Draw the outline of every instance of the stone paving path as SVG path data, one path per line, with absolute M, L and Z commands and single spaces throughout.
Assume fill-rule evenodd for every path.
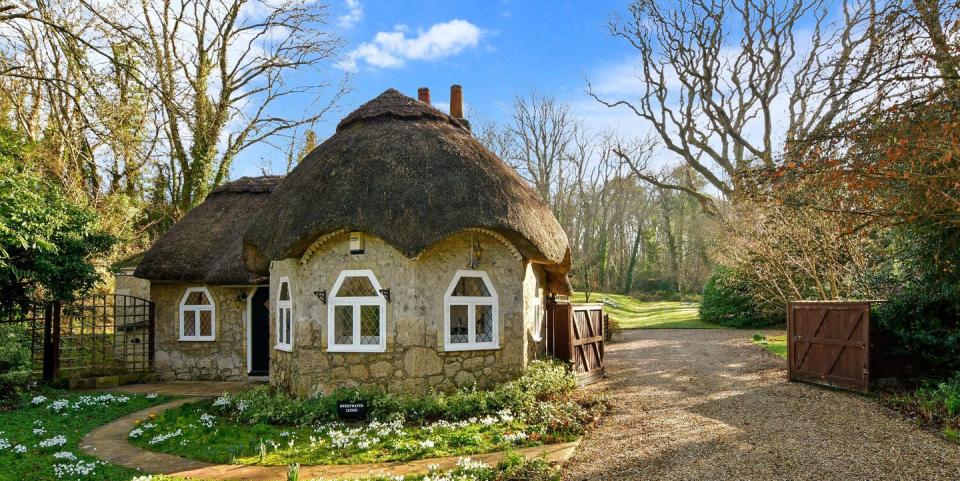
M 81 440 L 81 448 L 84 452 L 108 462 L 154 474 L 162 474 L 200 480 L 262 481 L 285 480 L 288 468 L 283 466 L 217 465 L 141 449 L 128 442 L 128 434 L 135 426 L 137 421 L 145 418 L 151 413 L 157 413 L 191 402 L 229 392 L 234 392 L 250 387 L 244 383 L 196 383 L 185 382 L 132 385 L 111 389 L 112 391 L 143 394 L 154 393 L 175 396 L 191 396 L 156 406 L 122 417 L 91 432 Z M 453 469 L 461 457 L 442 457 L 403 462 L 349 465 L 301 466 L 300 479 L 322 478 L 329 479 L 356 478 L 374 476 L 398 476 L 424 474 L 428 472 L 430 466 L 437 466 L 442 470 Z M 571 457 L 579 442 L 580 441 L 521 449 L 515 452 L 529 458 L 545 457 L 548 462 L 562 462 Z M 470 455 L 472 459 L 493 465 L 503 458 L 504 452 Z
M 586 435 L 574 456 L 564 466 L 564 480 L 960 480 L 960 446 L 915 426 L 873 401 L 851 393 L 786 381 L 786 362 L 749 342 L 754 331 L 720 330 L 624 330 L 616 343 L 607 345 L 605 362 L 608 379 L 590 388 L 608 391 L 613 407 L 600 426 Z

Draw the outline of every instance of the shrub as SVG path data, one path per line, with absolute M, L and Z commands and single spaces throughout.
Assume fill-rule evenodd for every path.
M 31 366 L 29 349 L 22 343 L 23 333 L 19 332 L 22 328 L 18 325 L 0 325 L 0 405 L 9 405 L 15 403 L 31 382 Z
M 960 370 L 960 305 L 960 228 L 946 228 L 941 226 L 903 228 L 891 234 L 888 257 L 879 267 L 870 280 L 877 285 L 876 290 L 889 292 L 886 302 L 875 305 L 872 323 L 876 338 L 881 345 L 883 357 L 893 363 L 891 375 L 943 376 Z
M 729 327 L 740 328 L 765 327 L 784 323 L 784 315 L 765 311 L 758 308 L 754 298 L 750 295 L 751 289 L 749 283 L 738 276 L 735 270 L 723 267 L 717 267 L 708 279 L 704 287 L 702 300 L 699 311 L 702 320 Z
M 921 418 L 928 423 L 942 427 L 945 433 L 956 432 L 960 427 L 960 372 L 956 372 L 952 377 L 939 382 L 927 381 L 913 393 L 901 396 L 896 396 L 891 400 L 895 406 L 908 410 Z
M 493 414 L 505 409 L 515 413 L 527 413 L 534 424 L 548 430 L 566 434 L 578 434 L 589 424 L 593 422 L 606 406 L 605 399 L 587 396 L 575 396 L 577 385 L 576 378 L 560 363 L 553 361 L 533 361 L 521 377 L 488 390 L 465 388 L 449 393 L 437 393 L 419 397 L 394 395 L 375 389 L 340 388 L 326 395 L 303 400 L 292 397 L 268 385 L 231 396 L 229 404 L 215 405 L 221 412 L 244 424 L 307 425 L 337 420 L 337 403 L 364 399 L 369 402 L 369 414 L 372 419 L 386 421 L 400 417 L 411 422 L 428 422 L 440 420 L 457 421 Z

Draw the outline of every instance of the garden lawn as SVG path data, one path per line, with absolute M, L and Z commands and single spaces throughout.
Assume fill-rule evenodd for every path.
M 622 329 L 634 329 L 639 328 L 656 329 L 722 328 L 722 326 L 700 320 L 698 311 L 699 305 L 695 303 L 689 303 L 670 301 L 644 302 L 626 295 L 595 292 L 591 294 L 590 302 L 604 302 L 604 313 L 609 314 L 616 327 Z M 585 302 L 584 293 L 577 292 L 571 297 L 571 302 Z
M 772 336 L 766 336 L 759 334 L 754 334 L 752 341 L 753 343 L 764 348 L 770 352 L 784 359 L 787 359 L 787 346 L 786 335 Z
M 59 391 L 47 391 L 41 395 L 27 397 L 13 410 L 0 411 L 0 480 L 42 481 L 55 480 L 113 481 L 130 479 L 138 475 L 137 471 L 105 463 L 84 454 L 78 448 L 78 443 L 85 434 L 97 427 L 122 416 L 169 400 L 171 398 L 157 397 L 149 398 L 138 395 L 91 393 L 70 393 Z

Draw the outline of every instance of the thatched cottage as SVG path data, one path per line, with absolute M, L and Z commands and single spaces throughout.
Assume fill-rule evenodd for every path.
M 516 173 L 474 138 L 463 115 L 459 85 L 451 88 L 451 116 L 429 105 L 429 93 L 421 89 L 419 101 L 389 89 L 341 120 L 334 135 L 305 157 L 287 177 L 244 178 L 220 187 L 155 243 L 136 270 L 136 276 L 151 279 L 150 296 L 157 306 L 157 370 L 167 379 L 240 379 L 269 373 L 270 382 L 304 396 L 346 385 L 378 385 L 393 391 L 416 392 L 475 384 L 486 386 L 515 377 L 542 351 L 544 303 L 551 294 L 569 294 L 570 255 L 566 236 L 549 209 Z

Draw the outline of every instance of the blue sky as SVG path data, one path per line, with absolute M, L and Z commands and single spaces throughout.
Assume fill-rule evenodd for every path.
M 610 112 L 587 97 L 584 91 L 588 79 L 604 91 L 616 93 L 624 73 L 630 74 L 636 58 L 629 45 L 610 36 L 605 26 L 613 13 L 625 13 L 627 2 L 623 0 L 585 1 L 415 1 L 331 0 L 331 23 L 346 43 L 341 64 L 331 75 L 349 74 L 351 91 L 331 114 L 315 128 L 321 140 L 331 136 L 338 120 L 364 102 L 390 87 L 414 97 L 419 86 L 430 87 L 434 104 L 446 108 L 450 84 L 459 83 L 463 86 L 468 117 L 506 121 L 514 95 L 536 92 L 568 102 L 589 128 L 618 128 L 622 131 L 640 131 L 639 122 L 623 112 Z M 284 154 L 264 144 L 242 152 L 234 162 L 232 176 L 258 175 L 266 164 L 275 174 L 285 171 Z M 313 98 L 294 98 L 280 108 L 309 109 Z

